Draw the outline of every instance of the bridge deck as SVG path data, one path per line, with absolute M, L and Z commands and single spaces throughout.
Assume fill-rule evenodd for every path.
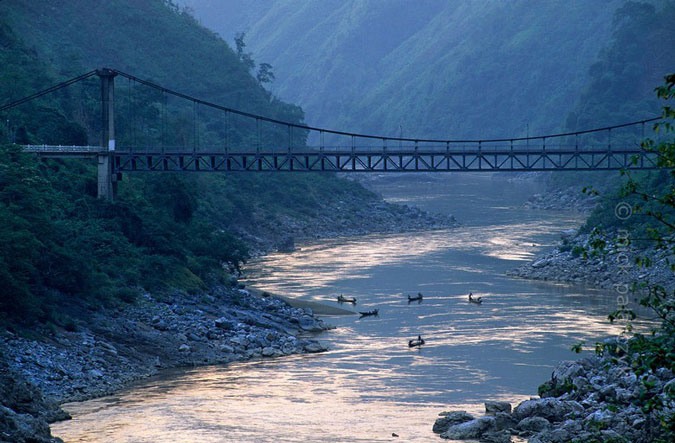
M 637 149 L 595 150 L 539 150 L 488 150 L 443 151 L 433 150 L 387 151 L 356 150 L 332 151 L 309 150 L 286 152 L 273 151 L 247 152 L 170 152 L 114 151 L 113 171 L 118 172 L 163 171 L 186 171 L 199 172 L 236 171 L 267 172 L 275 171 L 316 172 L 403 172 L 520 171 L 596 170 L 649 169 L 656 168 L 656 154 Z
M 368 148 L 329 150 L 316 149 L 255 151 L 190 151 L 124 150 L 110 151 L 98 146 L 75 146 L 25 145 L 24 151 L 50 158 L 95 158 L 100 155 L 110 155 L 113 160 L 113 172 L 244 172 L 293 171 L 298 172 L 389 172 L 530 171 L 652 169 L 656 168 L 656 154 L 636 148 L 626 149 L 581 149 L 577 148 L 551 149 L 477 149 L 473 148 L 461 150 L 425 149 L 384 149 Z

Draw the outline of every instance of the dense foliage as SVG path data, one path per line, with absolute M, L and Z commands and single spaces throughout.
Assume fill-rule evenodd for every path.
M 117 300 L 132 301 L 141 289 L 161 292 L 171 288 L 193 291 L 204 290 L 209 283 L 226 282 L 223 264 L 237 265 L 247 258 L 246 247 L 230 234 L 217 229 L 203 218 L 193 216 L 197 203 L 179 179 L 138 181 L 133 189 L 125 188 L 125 196 L 113 205 L 95 198 L 95 166 L 69 161 L 40 162 L 14 145 L 6 145 L 0 149 L 0 211 L 3 222 L 0 229 L 0 277 L 4 283 L 0 311 L 13 319 L 50 318 L 54 309 L 70 296 L 96 305 Z
M 260 220 L 272 221 L 279 216 L 314 218 L 323 202 L 338 201 L 349 195 L 371 200 L 375 196 L 358 185 L 329 175 L 234 175 L 182 176 L 168 174 L 125 176 L 119 187 L 119 198 L 113 204 L 96 200 L 96 165 L 86 160 L 42 160 L 19 151 L 14 143 L 51 144 L 97 144 L 100 136 L 98 78 L 94 78 L 2 113 L 0 129 L 0 226 L 0 320 L 9 322 L 41 320 L 64 324 L 63 306 L 97 307 L 103 304 L 132 301 L 142 290 L 170 296 L 173 290 L 199 292 L 211 284 L 227 282 L 228 269 L 235 270 L 249 255 L 239 233 L 265 235 L 257 230 Z M 262 87 L 271 74 L 271 67 L 258 79 L 229 46 L 169 1 L 157 0 L 116 0 L 108 2 L 24 0 L 0 3 L 0 102 L 5 103 L 27 95 L 72 76 L 107 64 L 216 102 L 299 123 L 303 116 L 301 108 L 279 101 Z M 118 145 L 129 146 L 223 145 L 250 145 L 252 134 L 243 122 L 225 121 L 224 116 L 201 109 L 197 120 L 192 106 L 119 78 L 116 82 L 116 121 Z M 263 140 L 273 142 L 278 135 L 272 128 L 262 128 Z M 304 134 L 295 133 L 293 143 L 304 144 Z
M 657 2 L 626 1 L 616 10 L 612 22 L 612 33 L 608 43 L 600 52 L 595 61 L 588 70 L 589 78 L 575 107 L 567 115 L 564 127 L 565 131 L 574 131 L 594 127 L 651 118 L 659 114 L 659 103 L 653 93 L 653 85 L 660 83 L 663 75 L 675 66 L 675 52 L 670 49 L 675 45 L 675 29 L 672 25 L 675 20 L 675 0 L 665 0 Z M 617 173 L 563 173 L 551 175 L 551 186 L 568 186 L 583 183 L 608 191 L 619 187 Z M 614 131 L 612 138 L 613 143 L 619 143 L 623 140 L 632 143 L 649 134 L 650 127 L 646 128 L 645 134 L 640 133 L 642 128 L 638 127 Z M 584 138 L 584 142 L 606 146 L 609 141 L 606 132 Z M 659 179 L 653 175 L 646 179 L 653 181 L 651 186 L 658 185 Z M 640 217 L 630 221 L 637 222 Z
M 639 1 L 627 1 L 614 13 L 612 29 L 612 38 L 589 69 L 589 81 L 575 108 L 567 117 L 566 129 L 577 130 L 595 126 L 632 121 L 652 117 L 659 114 L 659 104 L 652 93 L 654 85 L 660 83 L 663 75 L 675 66 L 675 53 L 671 50 L 675 42 L 675 29 L 672 25 L 675 21 L 675 1 L 665 0 L 655 4 Z
M 675 97 L 675 73 L 666 76 L 664 85 L 656 89 L 657 96 L 667 102 L 663 108 L 663 119 L 654 125 L 655 132 L 661 136 L 659 141 L 649 138 L 641 144 L 644 149 L 658 154 L 659 171 L 649 174 L 634 174 L 623 171 L 624 180 L 619 190 L 606 199 L 603 205 L 594 212 L 587 222 L 587 229 L 593 226 L 589 252 L 595 254 L 613 253 L 609 245 L 618 245 L 623 249 L 637 243 L 643 247 L 652 246 L 656 253 L 638 255 L 635 260 L 636 266 L 651 267 L 657 255 L 661 253 L 675 278 L 675 176 L 675 111 L 668 102 Z M 639 303 L 650 310 L 659 323 L 647 334 L 634 331 L 632 322 L 637 316 L 628 303 L 628 298 L 621 296 L 622 301 L 618 309 L 609 315 L 610 322 L 623 321 L 629 337 L 625 342 L 596 344 L 596 352 L 600 354 L 609 353 L 616 362 L 620 358 L 640 379 L 643 385 L 638 401 L 645 412 L 655 411 L 666 412 L 667 408 L 648 376 L 661 368 L 675 370 L 675 291 L 647 281 L 633 284 L 633 290 L 640 294 Z M 661 422 L 663 437 L 659 442 L 670 442 L 675 438 L 675 416 L 664 414 Z M 675 399 L 675 391 L 671 390 L 666 393 L 668 400 Z M 581 349 L 581 343 L 572 348 L 578 353 Z

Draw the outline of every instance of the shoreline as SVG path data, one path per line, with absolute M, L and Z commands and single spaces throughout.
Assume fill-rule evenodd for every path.
M 610 337 L 601 342 L 601 352 L 575 360 L 558 361 L 549 381 L 545 381 L 538 388 L 539 397 L 532 397 L 512 408 L 511 402 L 497 401 L 485 402 L 485 416 L 477 417 L 464 411 L 442 411 L 433 426 L 433 431 L 444 439 L 467 440 L 496 443 L 508 443 L 514 437 L 533 443 L 551 443 L 578 441 L 650 443 L 658 439 L 668 438 L 662 424 L 675 414 L 675 376 L 672 370 L 662 367 L 642 373 L 635 369 L 635 361 L 640 358 L 638 354 L 627 352 L 629 339 Z M 505 273 L 511 277 L 604 290 L 613 290 L 618 295 L 628 292 L 632 281 L 663 285 L 669 291 L 675 290 L 675 283 L 667 266 L 669 258 L 654 248 L 641 249 L 633 247 L 628 249 L 610 243 L 608 257 L 583 257 L 575 248 L 588 247 L 590 237 L 572 230 L 563 232 L 560 242 L 553 251 L 543 254 L 525 264 Z M 639 255 L 652 257 L 655 264 L 652 268 L 626 267 Z M 665 407 L 661 409 L 647 409 L 653 398 Z M 623 253 L 624 259 L 618 260 L 614 257 Z
M 616 291 L 620 294 L 633 294 L 630 290 L 633 282 L 663 285 L 666 291 L 675 290 L 672 272 L 668 267 L 668 261 L 673 259 L 655 248 L 622 248 L 614 244 L 609 244 L 606 257 L 599 256 L 584 258 L 581 250 L 589 248 L 590 236 L 566 230 L 561 236 L 561 242 L 551 251 L 540 255 L 531 261 L 507 272 L 507 276 L 532 280 L 554 282 Z M 650 257 L 653 263 L 650 268 L 640 267 L 633 262 L 637 256 Z
M 221 364 L 237 361 L 247 361 L 299 353 L 320 352 L 325 349 L 313 339 L 328 326 L 315 316 L 354 315 L 352 311 L 311 300 L 302 300 L 271 294 L 255 288 L 243 288 L 235 282 L 234 286 L 215 288 L 213 292 L 192 296 L 185 294 L 172 294 L 172 301 L 154 299 L 152 295 L 146 293 L 140 302 L 143 306 L 131 305 L 121 309 L 96 313 L 98 319 L 110 317 L 124 322 L 125 318 L 141 328 L 144 333 L 164 332 L 168 333 L 177 332 L 160 315 L 153 315 L 157 311 L 148 306 L 159 307 L 176 319 L 187 316 L 189 323 L 199 329 L 199 321 L 195 316 L 202 314 L 202 323 L 208 323 L 205 331 L 197 331 L 178 337 L 185 342 L 179 345 L 177 341 L 166 341 L 173 346 L 173 352 L 179 358 L 163 360 L 159 355 L 142 373 L 137 372 L 128 378 L 124 378 L 101 389 L 80 387 L 74 396 L 62 395 L 56 397 L 61 404 L 104 396 L 130 387 L 138 381 L 157 375 L 165 369 Z M 96 331 L 80 331 L 59 331 L 74 334 L 88 347 L 100 348 L 117 356 L 124 355 L 124 344 L 109 340 L 97 340 Z M 284 341 L 269 340 L 269 347 L 248 339 L 260 332 L 264 333 L 275 332 L 281 337 L 294 336 L 302 345 L 287 353 L 283 347 Z M 100 385 L 110 375 L 94 367 L 84 374 L 88 382 Z M 228 322 L 238 321 L 236 325 L 229 324 L 224 330 L 237 332 L 220 338 L 216 332 L 211 338 L 208 332 L 222 328 L 217 324 L 224 325 Z M 8 341 L 6 337 L 0 335 L 0 352 Z M 521 429 L 514 435 L 525 436 L 531 430 Z M 218 309 L 223 310 L 225 321 L 215 315 Z M 208 343 L 221 345 L 217 350 L 209 349 Z M 280 315 L 279 308 L 287 314 L 295 313 L 295 322 L 292 315 Z M 151 353 L 135 356 L 150 359 Z M 54 398 L 53 392 L 47 392 L 49 400 Z M 67 376 L 69 367 L 64 375 L 58 370 L 60 376 Z M 233 310 L 242 312 L 233 316 Z M 50 342 L 59 342 L 58 337 Z M 134 339 L 130 337 L 129 342 L 135 343 Z M 264 314 L 271 314 L 274 320 Z M 221 343 L 224 339 L 230 339 L 225 343 Z
M 74 304 L 64 309 L 66 320 L 59 327 L 49 322 L 15 332 L 0 330 L 0 393 L 7 392 L 0 404 L 0 441 L 61 442 L 50 434 L 48 423 L 70 418 L 58 405 L 67 402 L 76 402 L 112 394 L 140 380 L 156 375 L 163 369 L 200 366 L 325 351 L 325 347 L 315 339 L 317 334 L 330 327 L 316 316 L 355 315 L 352 311 L 314 301 L 274 295 L 263 296 L 263 291 L 245 288 L 234 279 L 232 287 L 220 286 L 192 295 L 176 291 L 162 295 L 144 294 L 128 304 L 120 304 L 95 310 L 84 304 Z M 353 196 L 323 208 L 313 217 L 296 219 L 281 214 L 274 222 L 265 219 L 251 232 L 242 227 L 237 234 L 250 246 L 253 257 L 277 251 L 295 236 L 307 240 L 371 234 L 455 228 L 459 225 L 452 216 L 431 214 L 414 207 L 393 204 L 377 199 L 370 200 L 352 216 L 345 215 L 363 200 Z
M 286 302 L 292 307 L 300 309 L 311 309 L 315 316 L 330 316 L 353 315 L 358 315 L 356 312 L 329 305 L 327 303 L 311 300 L 305 300 L 281 295 L 273 293 L 268 293 L 270 296 L 278 298 Z M 252 287 L 247 287 L 251 294 L 260 297 L 266 297 L 262 295 L 268 292 Z
M 512 403 L 505 401 L 485 401 L 485 415 L 480 417 L 458 410 L 441 412 L 433 425 L 433 432 L 443 439 L 466 440 L 496 443 L 510 443 L 512 437 L 526 440 L 531 443 L 594 442 L 615 442 L 650 443 L 659 438 L 667 438 L 660 423 L 675 412 L 673 397 L 675 382 L 672 371 L 662 367 L 656 372 L 640 375 L 636 374 L 631 365 L 629 356 L 621 354 L 620 349 L 626 343 L 617 339 L 607 339 L 608 352 L 603 356 L 592 356 L 570 361 L 560 361 L 553 371 L 550 379 L 539 386 L 539 396 L 521 402 L 512 409 Z M 645 410 L 646 398 L 657 398 L 667 406 L 662 410 Z
M 9 429 L 0 429 L 0 440 L 60 442 L 50 435 L 47 423 L 71 418 L 59 405 L 111 395 L 147 378 L 156 376 L 164 370 L 280 357 L 287 355 L 322 352 L 328 349 L 317 340 L 317 334 L 332 327 L 316 316 L 352 315 L 352 312 L 313 301 L 299 301 L 236 286 L 227 288 L 219 287 L 201 295 L 174 294 L 171 300 L 158 300 L 148 293 L 132 305 L 102 310 L 91 315 L 86 324 L 81 318 L 75 331 L 62 330 L 40 331 L 41 336 L 28 338 L 6 331 L 0 334 L 0 369 L 3 375 L 0 392 L 7 391 L 0 412 Z

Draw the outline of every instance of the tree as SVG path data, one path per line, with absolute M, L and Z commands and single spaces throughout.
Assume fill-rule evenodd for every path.
M 275 76 L 272 70 L 272 66 L 268 63 L 261 63 L 259 66 L 258 71 L 256 75 L 257 80 L 261 85 L 265 83 L 270 83 L 275 80 Z
M 246 45 L 245 40 L 245 32 L 242 32 L 235 35 L 235 40 L 236 52 L 238 57 L 242 62 L 249 72 L 255 68 L 255 63 L 252 56 L 252 53 L 248 53 L 244 52 Z
M 632 290 L 643 294 L 639 303 L 652 311 L 661 322 L 647 334 L 633 331 L 632 323 L 637 314 L 628 307 L 627 300 L 608 316 L 610 321 L 626 320 L 624 331 L 629 334 L 629 339 L 624 342 L 596 344 L 596 354 L 610 354 L 616 364 L 620 361 L 640 378 L 644 386 L 637 401 L 644 411 L 657 418 L 660 425 L 660 436 L 654 442 L 675 441 L 675 417 L 668 413 L 668 402 L 675 400 L 675 392 L 666 388 L 664 399 L 649 380 L 649 376 L 661 368 L 675 371 L 675 290 L 670 291 L 658 284 L 635 282 Z M 622 171 L 625 181 L 615 199 L 610 201 L 611 205 L 603 209 L 614 209 L 624 203 L 622 219 L 627 219 L 626 215 L 641 214 L 648 222 L 639 226 L 631 226 L 632 230 L 640 229 L 640 234 L 646 234 L 663 256 L 671 272 L 675 273 L 675 264 L 671 261 L 675 255 L 675 140 L 672 135 L 675 131 L 675 110 L 666 103 L 662 109 L 662 118 L 654 126 L 654 131 L 661 136 L 659 142 L 649 138 L 640 143 L 643 149 L 656 154 L 658 170 L 655 174 L 632 174 L 627 171 Z M 611 240 L 602 230 L 594 229 L 591 242 L 591 253 L 606 254 L 608 243 L 627 247 L 632 243 L 630 231 L 617 229 L 617 239 Z M 675 97 L 675 74 L 670 74 L 665 77 L 665 84 L 655 89 L 658 98 L 668 101 Z M 635 263 L 641 267 L 653 266 L 653 257 L 642 255 L 635 258 Z M 582 349 L 580 344 L 573 346 L 574 351 L 578 352 Z M 637 155 L 633 160 L 634 164 L 638 162 Z

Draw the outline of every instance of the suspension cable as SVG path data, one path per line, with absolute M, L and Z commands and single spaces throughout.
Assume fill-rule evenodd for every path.
M 480 141 L 485 143 L 519 141 L 547 138 L 552 138 L 606 131 L 605 130 L 625 127 L 642 124 L 662 119 L 662 116 L 658 116 L 647 119 L 609 126 L 579 131 L 515 138 L 479 139 L 422 139 L 395 137 L 390 137 L 379 135 L 357 133 L 312 126 L 280 120 L 227 107 L 203 100 L 174 90 L 169 89 L 149 81 L 141 79 L 121 71 L 110 69 L 114 72 L 121 76 L 134 79 L 137 82 L 180 98 L 195 102 L 208 107 L 254 119 L 257 119 L 268 122 L 312 131 L 323 132 L 330 134 L 361 138 L 411 142 L 430 143 L 476 143 Z
M 96 75 L 97 71 L 93 70 L 77 77 L 65 81 L 46 89 L 12 102 L 6 104 L 0 107 L 0 112 L 14 107 L 56 91 L 66 87 L 72 84 L 80 81 L 90 77 Z
M 175 91 L 115 69 L 108 70 L 135 82 L 158 90 L 171 95 L 191 101 L 197 104 L 254 119 L 305 130 L 322 132 L 335 135 L 348 136 L 354 138 L 376 139 L 406 142 L 437 143 L 486 143 L 519 141 L 548 138 L 552 138 L 592 133 L 636 125 L 641 125 L 662 119 L 661 116 L 616 125 L 571 132 L 514 138 L 480 139 L 420 139 L 396 137 L 389 137 L 380 135 L 364 134 L 329 129 L 284 121 L 227 107 L 210 102 L 182 93 Z M 0 112 L 63 88 L 69 85 L 95 75 L 98 71 L 91 71 L 63 82 L 44 90 L 18 100 L 9 103 L 0 107 Z

